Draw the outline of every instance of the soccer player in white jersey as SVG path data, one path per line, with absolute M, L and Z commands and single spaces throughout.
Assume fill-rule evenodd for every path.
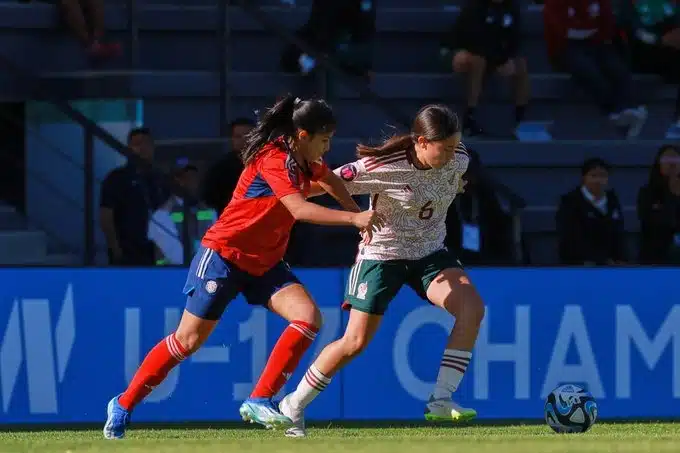
M 456 194 L 462 191 L 464 184 L 462 177 L 467 168 L 469 158 L 461 139 L 460 125 L 457 116 L 444 105 L 427 105 L 418 112 L 409 134 L 391 138 L 379 147 L 358 146 L 359 160 L 334 170 L 344 181 L 351 194 L 371 194 L 371 208 L 386 217 L 386 223 L 382 230 L 373 234 L 370 242 L 360 243 L 357 260 L 350 273 L 343 307 L 351 310 L 344 336 L 325 347 L 308 370 L 295 391 L 284 397 L 279 406 L 282 414 L 290 418 L 295 425 L 285 433 L 290 437 L 305 437 L 303 410 L 315 397 L 330 384 L 332 376 L 366 347 L 376 332 L 389 303 L 404 285 L 411 286 L 419 296 L 455 316 L 455 324 L 446 345 L 436 383 L 425 409 L 425 419 L 432 421 L 467 421 L 477 416 L 474 410 L 461 407 L 452 401 L 452 395 L 458 387 L 471 359 L 471 354 L 485 310 L 482 300 L 468 278 L 456 256 L 444 247 L 446 213 Z

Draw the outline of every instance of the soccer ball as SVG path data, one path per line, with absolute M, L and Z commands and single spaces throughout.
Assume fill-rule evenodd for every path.
M 546 423 L 557 433 L 582 433 L 588 431 L 595 422 L 598 414 L 597 403 L 591 394 L 582 387 L 575 385 L 562 385 L 551 392 L 548 396 L 546 401 L 544 410 Z

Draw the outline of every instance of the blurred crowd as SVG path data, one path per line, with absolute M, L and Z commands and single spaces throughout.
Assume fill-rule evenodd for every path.
M 173 193 L 167 182 L 156 178 L 149 167 L 132 160 L 108 174 L 102 185 L 100 203 L 100 225 L 106 239 L 110 265 L 148 266 L 166 264 L 182 264 L 185 256 L 183 230 L 185 223 L 192 253 L 196 249 L 203 234 L 230 200 L 243 167 L 237 153 L 244 143 L 244 136 L 254 125 L 250 119 L 236 119 L 231 124 L 231 150 L 202 172 L 191 164 L 182 163 L 173 171 L 173 182 L 184 190 L 184 198 Z M 602 159 L 592 158 L 583 163 L 580 181 L 559 200 L 555 223 L 558 236 L 559 262 L 567 265 L 680 264 L 680 147 L 665 144 L 660 148 L 650 169 L 648 182 L 638 190 L 637 215 L 641 231 L 632 245 L 626 240 L 623 211 L 615 190 L 609 187 L 610 165 Z M 446 245 L 459 253 L 462 262 L 477 265 L 532 264 L 528 262 L 517 263 L 514 247 L 512 214 L 503 199 L 485 179 L 481 159 L 474 149 L 469 148 L 471 160 L 466 176 L 466 191 L 455 199 L 448 211 Z M 309 229 L 300 234 L 293 234 L 288 259 L 294 266 L 344 266 L 352 263 L 358 237 L 355 233 L 347 243 L 334 243 L 339 250 L 326 247 L 324 254 L 318 254 L 318 248 L 311 247 Z M 143 163 L 153 160 L 154 142 L 150 130 L 138 127 L 129 133 L 128 145 Z M 312 226 L 318 232 L 325 228 Z
M 545 41 L 549 60 L 555 71 L 570 75 L 573 82 L 626 137 L 635 139 L 640 133 L 648 117 L 647 107 L 636 103 L 631 88 L 632 72 L 659 75 L 661 81 L 679 88 L 667 138 L 680 138 L 680 9 L 676 0 L 545 0 L 543 7 Z M 470 0 L 465 3 L 450 30 L 442 36 L 440 53 L 447 67 L 463 76 L 466 105 L 462 108 L 466 136 L 484 135 L 484 129 L 475 114 L 483 89 L 494 74 L 511 81 L 514 94 L 514 121 L 517 126 L 523 121 L 530 103 L 530 82 L 522 18 L 527 4 L 519 0 Z M 308 21 L 296 34 L 317 52 L 335 57 L 346 70 L 368 79 L 372 77 L 371 49 L 374 45 L 376 13 L 374 0 L 347 0 L 339 3 L 315 0 Z M 295 46 L 291 46 L 282 54 L 282 68 L 289 72 L 312 73 L 318 66 L 314 58 Z
M 667 144 L 659 149 L 649 172 L 648 182 L 638 190 L 636 213 L 640 226 L 640 232 L 634 244 L 637 254 L 627 244 L 624 227 L 624 214 L 615 189 L 608 188 L 610 165 L 603 160 L 596 158 L 587 160 L 582 167 L 581 185 L 561 197 L 556 217 L 556 222 L 559 239 L 559 255 L 561 263 L 571 265 L 622 265 L 628 263 L 680 265 L 680 148 Z

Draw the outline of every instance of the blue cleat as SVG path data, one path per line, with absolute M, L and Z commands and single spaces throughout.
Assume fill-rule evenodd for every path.
M 125 430 L 130 422 L 130 412 L 122 407 L 119 403 L 118 399 L 121 396 L 119 395 L 110 400 L 107 406 L 107 420 L 103 430 L 104 437 L 107 439 L 122 439 L 125 435 Z
M 271 399 L 263 398 L 248 398 L 241 406 L 239 411 L 243 420 L 252 423 L 258 423 L 269 429 L 286 429 L 294 426 L 292 420 L 281 413 L 276 405 Z

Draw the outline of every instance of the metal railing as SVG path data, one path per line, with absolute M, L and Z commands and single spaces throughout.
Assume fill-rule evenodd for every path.
M 183 203 L 184 217 L 191 215 L 190 207 L 193 203 L 193 196 L 180 186 L 167 174 L 158 170 L 138 156 L 109 133 L 65 101 L 57 97 L 44 87 L 39 77 L 26 71 L 0 53 L 0 67 L 16 79 L 34 98 L 39 99 L 50 104 L 83 129 L 84 162 L 82 166 L 84 186 L 83 191 L 83 216 L 84 246 L 83 263 L 88 266 L 95 265 L 95 257 L 97 252 L 95 239 L 96 223 L 94 201 L 95 180 L 94 171 L 94 140 L 97 139 L 110 148 L 118 152 L 136 165 L 153 173 L 163 184 L 172 189 L 175 194 L 187 201 Z M 189 263 L 192 257 L 192 249 L 188 222 L 183 222 L 180 235 L 184 250 L 184 260 L 185 264 Z M 61 196 L 69 196 L 62 193 Z

